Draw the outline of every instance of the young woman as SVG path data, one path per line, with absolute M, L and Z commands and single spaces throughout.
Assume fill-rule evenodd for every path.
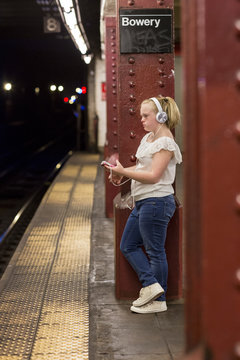
M 173 185 L 175 177 L 177 163 L 181 163 L 182 157 L 178 146 L 175 141 L 171 131 L 180 121 L 180 113 L 175 101 L 169 97 L 155 97 L 143 100 L 140 111 L 142 126 L 147 133 L 142 139 L 136 154 L 136 166 L 124 168 L 118 160 L 115 167 L 104 166 L 110 171 L 110 180 L 118 186 L 121 182 L 122 177 L 127 177 L 131 179 L 131 194 L 135 202 L 135 206 L 129 217 L 124 230 L 121 242 L 120 249 L 137 274 L 142 286 L 138 299 L 134 301 L 130 310 L 137 313 L 149 313 L 167 311 L 166 298 L 168 271 L 168 265 L 165 250 L 165 243 L 168 224 L 175 211 L 175 205 Z M 142 250 L 143 245 L 148 256 Z

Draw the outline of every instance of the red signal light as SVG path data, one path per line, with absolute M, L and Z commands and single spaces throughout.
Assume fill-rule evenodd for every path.
M 64 97 L 64 101 L 66 104 L 69 100 L 69 98 L 68 97 Z
M 86 94 L 87 90 L 87 89 L 84 85 L 82 88 L 82 94 Z

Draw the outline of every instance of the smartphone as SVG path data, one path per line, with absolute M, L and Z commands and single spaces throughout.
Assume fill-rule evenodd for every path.
M 110 162 L 105 161 L 103 161 L 101 162 L 101 166 L 102 166 L 106 165 L 110 167 L 114 167 L 114 165 L 109 163 Z

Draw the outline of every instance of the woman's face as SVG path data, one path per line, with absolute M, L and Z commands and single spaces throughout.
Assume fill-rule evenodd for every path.
M 151 131 L 155 132 L 158 125 L 158 124 L 156 120 L 156 114 L 153 109 L 153 107 L 151 103 L 145 103 L 141 105 L 140 112 L 141 118 L 141 122 L 143 126 L 144 130 L 149 132 Z

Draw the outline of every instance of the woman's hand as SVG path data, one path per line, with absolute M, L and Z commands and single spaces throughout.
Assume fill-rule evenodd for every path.
M 118 174 L 118 172 L 114 170 L 118 170 L 119 168 L 123 169 L 122 165 L 120 164 L 118 160 L 116 162 L 117 165 L 115 166 L 109 166 L 105 163 L 106 164 L 103 164 L 107 172 L 110 172 L 110 174 L 108 178 L 109 180 L 110 181 L 115 184 L 118 185 L 120 184 L 123 177 L 122 175 Z
M 106 169 L 107 169 L 112 172 L 113 175 L 117 175 L 123 177 L 124 175 L 124 170 L 125 170 L 124 168 L 118 160 L 116 160 L 116 163 L 117 165 L 113 167 L 110 167 L 105 165 Z

